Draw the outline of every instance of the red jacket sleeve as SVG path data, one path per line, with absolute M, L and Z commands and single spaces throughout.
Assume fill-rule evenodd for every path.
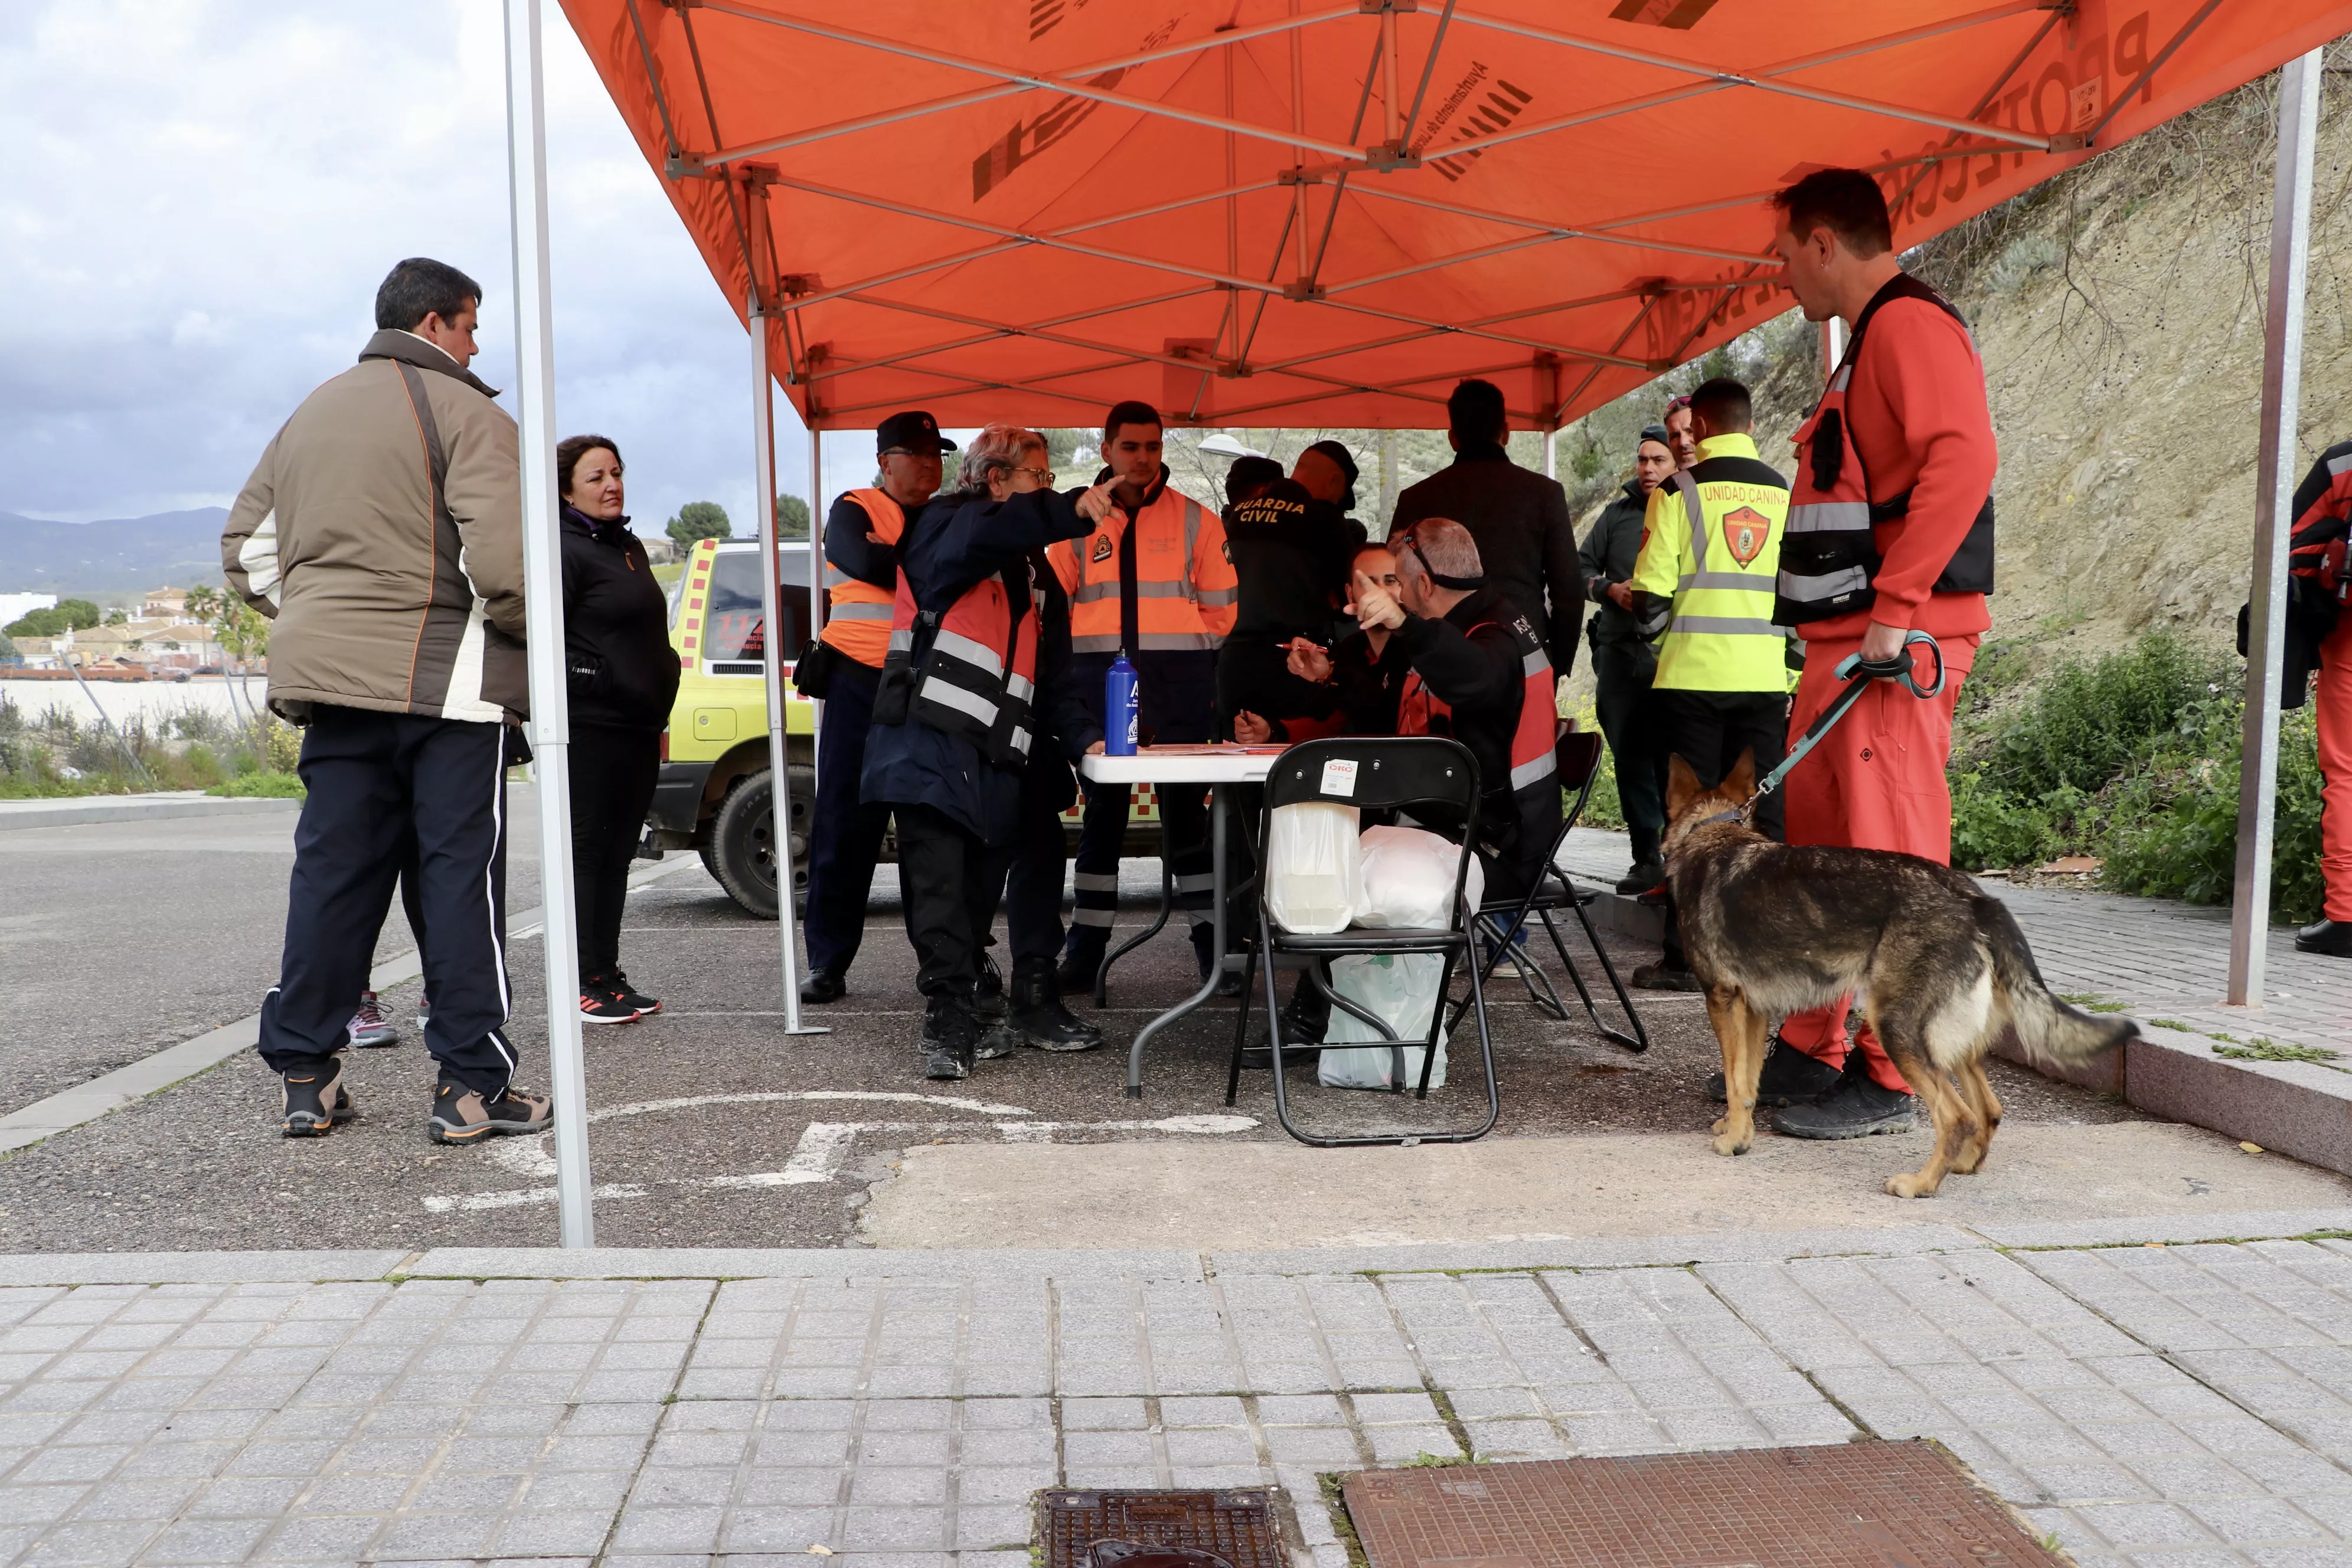
M 1919 625 L 1919 610 L 1968 533 L 1992 486 L 1999 460 L 1980 361 L 1963 324 L 1928 300 L 1891 300 L 1872 318 L 1852 391 L 1853 436 L 1877 501 L 1912 491 L 1907 516 L 1877 531 L 1882 559 L 1872 620 L 1906 628 Z

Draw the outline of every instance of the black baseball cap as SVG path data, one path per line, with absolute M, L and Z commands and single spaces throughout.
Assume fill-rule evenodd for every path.
M 1356 503 L 1354 488 L 1359 477 L 1359 468 L 1353 454 L 1344 443 L 1335 439 L 1323 439 L 1311 444 L 1304 450 L 1319 453 L 1333 462 L 1343 473 L 1349 488 L 1341 504 L 1342 511 L 1351 510 Z
M 1653 442 L 1671 447 L 1672 443 L 1670 433 L 1663 424 L 1653 424 L 1643 427 L 1640 434 L 1639 442 Z
M 942 436 L 933 416 L 928 411 L 909 410 L 892 415 L 877 427 L 877 456 L 898 450 L 919 454 L 943 453 L 957 450 L 956 444 Z

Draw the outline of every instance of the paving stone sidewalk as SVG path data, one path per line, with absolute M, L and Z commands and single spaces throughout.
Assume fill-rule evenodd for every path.
M 829 1549 L 858 1568 L 1027 1568 L 1032 1493 L 1044 1487 L 1280 1486 L 1289 1497 L 1298 1568 L 1347 1563 L 1318 1477 L 1422 1458 L 1503 1460 L 1929 1436 L 2086 1564 L 2352 1563 L 2352 1245 L 2284 1238 L 2146 1247 L 2138 1238 L 2352 1226 L 2348 1210 L 2014 1233 L 2076 1244 L 2011 1250 L 1942 1227 L 1824 1236 L 1279 1255 L 1105 1254 L 1095 1268 L 1066 1255 L 770 1254 L 769 1278 L 659 1278 L 659 1255 L 630 1254 L 627 1279 L 388 1277 L 321 1282 L 18 1285 L 0 1294 L 0 1561 L 28 1565 L 548 1562 L 750 1567 Z M 236 1281 L 235 1255 L 191 1255 L 193 1277 Z M 684 1254 L 678 1268 L 734 1274 L 757 1266 Z
M 1979 883 L 2012 910 L 2052 989 L 2069 994 L 2093 994 L 2122 1004 L 2141 1019 L 2170 1019 L 2200 1035 L 2253 1038 L 2338 1050 L 2352 1059 L 2352 961 L 2297 952 L 2291 927 L 2273 927 L 2268 933 L 2265 1006 L 2258 1010 L 2226 1007 L 2231 910 L 2104 892 L 2010 886 L 1996 878 Z M 1625 873 L 1628 853 L 1623 834 L 1579 828 L 1559 860 L 1589 883 L 1608 888 Z

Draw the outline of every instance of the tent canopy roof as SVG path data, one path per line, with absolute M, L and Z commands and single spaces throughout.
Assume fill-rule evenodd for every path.
M 2346 0 L 1223 0 L 1154 7 L 1097 0 L 563 0 L 564 9 L 720 285 L 742 313 L 757 302 L 789 397 L 815 428 L 869 428 L 894 408 L 925 406 L 947 424 L 1087 425 L 1122 396 L 1157 402 L 1173 425 L 1432 427 L 1455 379 L 1481 374 L 1503 387 L 1517 426 L 1549 429 L 1787 309 L 1769 250 L 1770 191 L 1815 166 L 1867 168 L 1887 191 L 1900 246 L 1907 247 L 2352 27 Z

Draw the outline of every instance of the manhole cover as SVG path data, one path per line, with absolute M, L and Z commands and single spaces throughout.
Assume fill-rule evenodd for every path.
M 1066 1490 L 1044 1492 L 1040 1500 L 1040 1532 L 1045 1547 L 1045 1568 L 1288 1568 L 1265 1489 L 1223 1490 Z
M 1838 1446 L 1360 1472 L 1347 1479 L 1344 1493 L 1350 1518 L 1374 1568 L 2051 1568 L 2062 1561 L 2041 1548 L 1948 1456 L 1925 1442 L 1864 1441 Z

